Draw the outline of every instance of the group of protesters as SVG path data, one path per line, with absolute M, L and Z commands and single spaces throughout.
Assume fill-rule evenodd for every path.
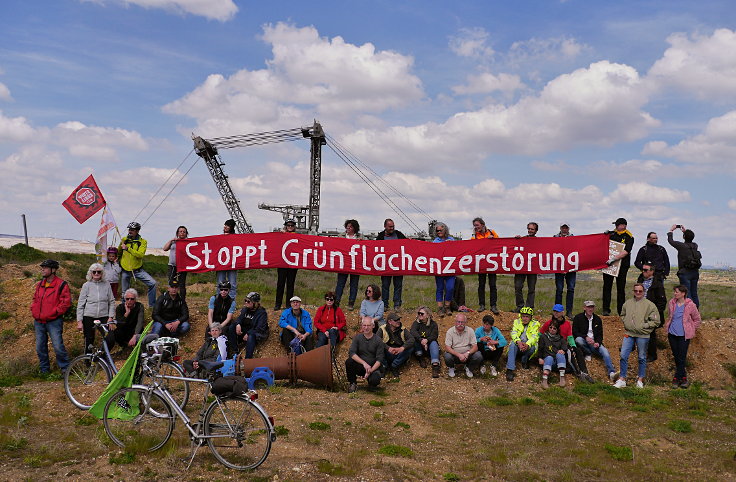
M 697 289 L 701 260 L 693 231 L 674 224 L 667 234 L 669 243 L 678 251 L 678 284 L 674 290 L 674 297 L 668 302 L 663 284 L 670 271 L 669 257 L 653 231 L 648 234 L 646 244 L 638 251 L 633 264 L 642 271 L 630 299 L 626 300 L 626 276 L 631 263 L 634 239 L 624 218 L 618 218 L 609 239 L 622 243 L 624 249 L 607 261 L 618 268 L 617 275 L 603 273 L 603 317 L 611 314 L 611 291 L 615 280 L 617 287 L 617 311 L 626 330 L 621 349 L 620 371 L 615 370 L 603 341 L 603 325 L 592 300 L 585 301 L 583 311 L 574 316 L 575 271 L 555 274 L 555 302 L 550 319 L 542 324 L 534 318 L 536 274 L 514 274 L 516 319 L 507 340 L 494 324 L 499 311 L 496 273 L 478 274 L 478 312 L 486 311 L 485 287 L 488 283 L 490 312 L 476 330 L 466 328 L 466 314 L 457 311 L 454 325 L 445 333 L 444 358 L 448 376 L 456 377 L 456 365 L 464 366 L 467 377 L 484 372 L 488 361 L 491 376 L 497 376 L 502 355 L 507 346 L 506 380 L 513 382 L 518 358 L 523 368 L 538 364 L 542 370 L 542 385 L 547 388 L 549 375 L 556 370 L 564 387 L 566 372 L 592 382 L 586 364 L 594 354 L 602 358 L 611 382 L 620 388 L 626 386 L 628 358 L 636 346 L 639 364 L 636 385 L 642 387 L 647 363 L 656 359 L 656 330 L 663 325 L 676 362 L 673 386 L 688 387 L 689 383 L 684 367 L 689 343 L 700 323 Z M 84 334 L 85 351 L 94 349 L 95 320 L 114 321 L 104 342 L 108 345 L 135 346 L 144 328 L 144 308 L 130 282 L 134 278 L 147 286 L 148 306 L 152 308 L 152 334 L 180 337 L 190 331 L 189 312 L 186 300 L 186 272 L 176 271 L 176 243 L 188 238 L 188 228 L 179 225 L 175 236 L 163 246 L 169 252 L 168 289 L 157 298 L 157 281 L 142 268 L 148 242 L 140 236 L 140 223 L 132 222 L 118 246 L 108 248 L 104 262 L 91 264 L 77 304 L 77 329 Z M 386 374 L 397 377 L 402 366 L 414 355 L 423 369 L 431 363 L 432 377 L 440 377 L 440 350 L 438 327 L 428 306 L 420 306 L 410 329 L 402 326 L 403 276 L 381 276 L 381 286 L 369 284 L 360 303 L 360 332 L 353 338 L 345 364 L 350 391 L 356 391 L 358 375 L 375 387 Z M 333 349 L 346 335 L 346 317 L 340 305 L 348 279 L 347 310 L 354 310 L 360 281 L 357 273 L 338 273 L 335 289 L 325 292 L 324 301 L 312 317 L 294 291 L 297 268 L 278 268 L 274 311 L 281 311 L 283 295 L 290 305 L 279 314 L 280 341 L 287 350 L 298 353 L 329 344 Z M 269 336 L 268 316 L 258 292 L 250 291 L 243 299 L 244 305 L 236 316 L 237 271 L 217 271 L 217 289 L 208 304 L 208 323 L 200 356 L 226 358 L 245 347 L 245 357 L 252 358 L 257 344 Z M 60 265 L 52 259 L 41 263 L 43 280 L 37 284 L 31 309 L 35 321 L 36 343 L 41 373 L 49 372 L 48 339 L 50 335 L 58 366 L 64 370 L 69 363 L 62 336 L 62 317 L 72 304 L 68 284 L 55 275 Z M 454 302 L 456 276 L 435 276 L 437 313 L 442 318 L 458 308 Z M 473 239 L 499 238 L 480 217 L 473 219 Z M 376 239 L 383 241 L 406 239 L 389 218 Z M 348 219 L 341 237 L 362 239 L 358 220 Z M 454 241 L 447 224 L 436 223 L 434 243 Z M 296 233 L 296 221 L 287 219 L 281 232 Z M 231 218 L 224 223 L 223 234 L 235 234 L 235 223 Z M 569 225 L 563 222 L 556 237 L 572 236 Z M 535 237 L 539 229 L 537 223 L 529 222 L 526 236 Z M 683 232 L 683 242 L 672 239 L 676 228 Z M 393 283 L 393 310 L 386 315 Z M 523 284 L 527 283 L 527 297 L 523 297 Z

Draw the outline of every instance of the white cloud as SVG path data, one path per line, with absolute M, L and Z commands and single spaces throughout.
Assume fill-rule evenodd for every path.
M 164 112 L 187 115 L 199 120 L 199 129 L 214 135 L 221 135 L 264 130 L 265 125 L 281 128 L 285 125 L 298 126 L 313 115 L 343 117 L 356 113 L 365 114 L 377 113 L 416 101 L 423 97 L 421 80 L 410 72 L 413 64 L 413 58 L 390 51 L 377 51 L 370 42 L 359 46 L 345 42 L 340 36 L 329 39 L 320 36 L 314 27 L 299 28 L 282 23 L 264 26 L 263 39 L 272 46 L 273 58 L 267 62 L 268 68 L 260 70 L 241 70 L 227 78 L 218 74 L 210 75 L 203 84 L 182 98 L 164 106 Z
M 4 84 L 0 82 L 0 100 L 5 101 L 11 101 L 12 97 L 9 88 Z
M 464 28 L 460 29 L 458 35 L 450 37 L 449 44 L 450 49 L 456 54 L 462 57 L 470 57 L 474 58 L 491 57 L 494 55 L 494 51 L 487 43 L 490 34 L 483 28 L 475 27 L 477 28 Z
M 178 14 L 190 14 L 204 17 L 210 19 L 222 21 L 226 21 L 232 19 L 239 10 L 233 0 L 81 0 L 93 3 L 103 4 L 110 3 L 120 3 L 126 6 L 131 5 L 136 5 L 148 9 L 161 9 Z
M 671 168 L 658 160 L 648 159 L 632 159 L 623 162 L 611 161 L 601 161 L 593 162 L 589 167 L 591 173 L 603 179 L 613 179 L 621 181 L 635 179 L 640 179 L 645 181 L 649 179 L 661 179 L 665 177 L 676 177 L 680 175 L 675 168 Z
M 580 55 L 584 50 L 591 49 L 587 45 L 578 43 L 576 39 L 565 37 L 557 37 L 544 39 L 534 38 L 524 41 L 517 41 L 512 44 L 506 56 L 509 63 L 513 65 L 540 62 L 551 62 L 566 61 L 574 59 Z
M 616 189 L 611 193 L 609 197 L 618 201 L 632 203 L 650 205 L 655 204 L 684 202 L 690 200 L 690 192 L 655 186 L 645 182 L 634 181 L 626 184 L 618 185 Z
M 148 149 L 148 144 L 139 133 L 119 128 L 115 128 L 95 126 L 88 126 L 78 121 L 68 121 L 57 125 L 50 131 L 49 142 L 66 147 L 72 155 L 99 160 L 117 160 L 117 153 L 116 148 L 127 150 L 134 150 L 143 151 Z
M 694 35 L 690 38 L 684 33 L 672 34 L 667 40 L 671 46 L 665 52 L 662 58 L 656 61 L 649 72 L 649 77 L 656 82 L 690 92 L 700 98 L 718 101 L 727 101 L 736 99 L 736 57 L 733 53 L 736 49 L 736 32 L 724 28 L 716 30 L 711 36 Z
M 729 209 L 736 211 L 736 199 L 730 199 L 727 204 Z
M 5 141 L 24 142 L 33 139 L 35 134 L 35 130 L 28 122 L 26 118 L 22 117 L 6 117 L 0 110 L 0 140 Z
M 550 172 L 561 172 L 566 171 L 574 167 L 564 161 L 542 161 L 536 160 L 531 162 L 531 166 L 536 169 L 543 171 Z
M 452 90 L 459 95 L 488 93 L 498 91 L 510 93 L 522 88 L 524 85 L 518 76 L 504 73 L 497 75 L 487 72 L 468 75 L 466 85 L 453 86 Z

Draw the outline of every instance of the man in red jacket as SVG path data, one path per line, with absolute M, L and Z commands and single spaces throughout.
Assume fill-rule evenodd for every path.
M 63 372 L 69 364 L 68 355 L 63 342 L 63 315 L 71 307 L 71 296 L 68 284 L 55 275 L 59 267 L 59 262 L 49 259 L 41 263 L 42 280 L 36 286 L 31 308 L 36 336 L 36 349 L 40 364 L 40 372 L 44 374 L 49 373 L 50 367 L 48 347 L 49 334 L 55 351 L 57 364 Z

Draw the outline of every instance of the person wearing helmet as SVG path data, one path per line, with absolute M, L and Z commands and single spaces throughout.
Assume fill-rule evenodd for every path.
M 119 282 L 122 269 L 118 260 L 118 249 L 113 246 L 107 247 L 106 258 L 107 258 L 103 264 L 104 275 L 104 279 L 108 282 L 113 293 L 114 298 L 117 299 Z
M 218 285 L 224 281 L 228 281 L 230 284 L 230 288 L 229 295 L 233 301 L 236 299 L 237 285 L 237 270 L 223 270 L 221 271 L 216 271 L 216 281 Z M 223 234 L 235 234 L 235 229 L 236 223 L 232 218 L 225 221 L 223 228 Z
M 122 238 L 121 242 L 118 248 L 118 252 L 121 253 L 120 264 L 122 269 L 121 284 L 123 294 L 131 286 L 131 278 L 135 278 L 146 285 L 148 289 L 148 301 L 149 307 L 153 307 L 156 303 L 156 282 L 152 276 L 142 269 L 143 260 L 147 247 L 147 241 L 138 234 L 142 226 L 135 221 L 128 224 L 128 235 Z
M 50 373 L 50 363 L 48 349 L 48 339 L 50 335 L 56 358 L 56 363 L 63 372 L 69 364 L 69 358 L 63 342 L 63 316 L 71 306 L 71 296 L 68 284 L 56 275 L 59 265 L 57 261 L 49 259 L 40 263 L 42 280 L 36 285 L 32 304 L 30 308 L 34 321 L 34 327 L 36 338 L 36 349 L 39 360 L 39 369 L 42 374 Z
M 506 377 L 507 381 L 513 381 L 515 376 L 516 364 L 516 359 L 520 354 L 523 369 L 529 368 L 529 360 L 537 351 L 539 336 L 540 322 L 533 318 L 533 309 L 530 307 L 522 307 L 518 317 L 514 320 L 511 332 L 511 343 L 509 344 Z
M 298 268 L 277 268 L 277 281 L 276 298 L 274 307 L 274 311 L 278 311 L 281 310 L 283 297 L 285 292 L 286 300 L 291 299 L 294 293 L 294 286 Z M 293 219 L 287 219 L 281 232 L 289 234 L 294 234 L 296 231 L 296 221 Z
M 178 226 L 175 237 L 166 242 L 163 247 L 163 250 L 169 252 L 168 272 L 168 280 L 170 281 L 176 277 L 179 283 L 180 295 L 182 299 L 186 299 L 186 283 L 187 271 L 177 272 L 176 265 L 176 240 L 185 240 L 188 236 L 188 229 L 184 226 Z
M 211 297 L 209 301 L 208 310 L 208 326 L 205 332 L 205 339 L 209 337 L 209 326 L 215 323 L 220 323 L 223 335 L 227 333 L 232 319 L 236 310 L 236 303 L 234 299 L 230 297 L 231 284 L 227 281 L 223 281 L 218 284 L 218 294 Z
M 269 335 L 269 330 L 266 310 L 261 305 L 261 295 L 257 292 L 249 292 L 244 300 L 244 305 L 239 315 L 228 331 L 228 343 L 229 347 L 233 353 L 239 352 L 239 344 L 241 340 L 245 343 L 245 358 L 252 358 L 257 344 L 267 339 Z

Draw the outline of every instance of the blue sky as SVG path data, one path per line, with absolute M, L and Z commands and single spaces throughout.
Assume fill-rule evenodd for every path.
M 87 174 L 94 173 L 120 225 L 130 222 L 183 159 L 187 159 L 172 179 L 178 180 L 193 162 L 191 133 L 207 138 L 307 126 L 316 118 L 327 132 L 432 217 L 447 223 L 455 234 L 470 235 L 472 218 L 479 215 L 504 237 L 523 233 L 528 220 L 540 223 L 540 235 L 552 236 L 565 221 L 576 235 L 604 231 L 619 216 L 626 217 L 639 247 L 650 230 L 664 236 L 673 223 L 693 228 L 707 265 L 735 265 L 736 175 L 736 12 L 726 1 L 569 1 L 359 2 L 258 2 L 223 0 L 62 0 L 33 2 L 10 0 L 4 3 L 4 26 L 0 35 L 0 233 L 21 234 L 20 214 L 28 215 L 30 235 L 93 240 L 99 217 L 78 226 L 60 203 Z M 256 209 L 259 202 L 305 204 L 308 196 L 308 142 L 220 152 L 246 217 L 258 232 L 281 225 L 280 215 Z M 145 224 L 141 234 L 154 246 L 164 243 L 181 223 L 194 235 L 217 234 L 228 216 L 203 163 L 199 162 Z M 380 230 L 384 217 L 395 217 L 399 230 L 412 231 L 331 150 L 324 149 L 321 228 L 336 228 L 347 218 L 357 218 L 364 230 Z M 426 216 L 399 203 L 417 225 L 426 226 Z M 143 222 L 161 201 L 161 194 L 136 219 Z

